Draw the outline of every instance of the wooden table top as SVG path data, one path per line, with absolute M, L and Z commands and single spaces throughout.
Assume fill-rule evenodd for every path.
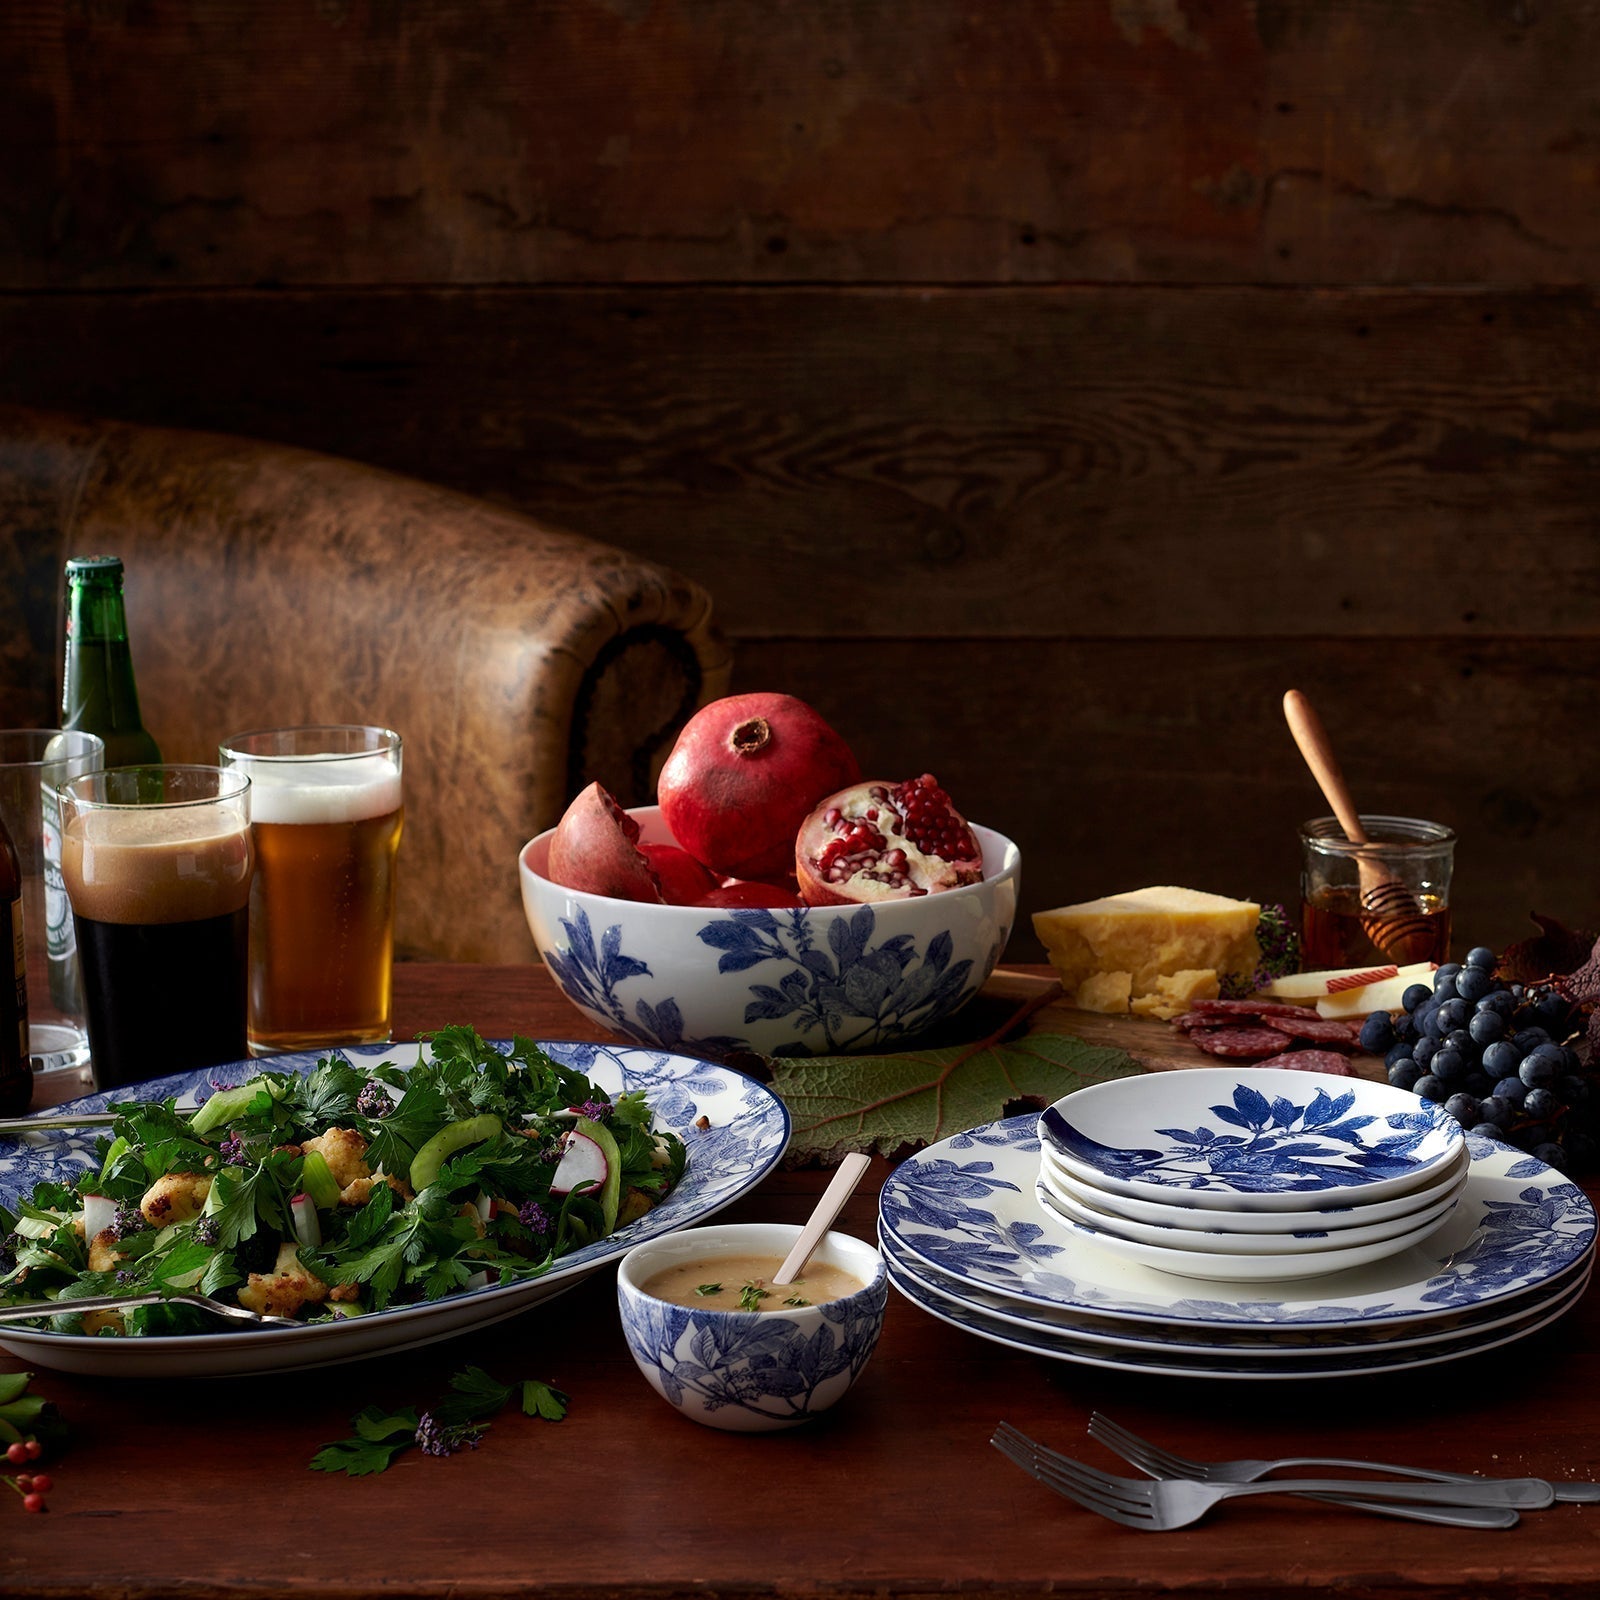
M 654 1600 L 696 1592 L 720 1596 L 1139 1595 L 1171 1590 L 1239 1599 L 1327 1588 L 1362 1596 L 1592 1596 L 1600 1587 L 1600 1506 L 1557 1505 L 1506 1533 L 1448 1530 L 1284 1499 L 1230 1505 L 1191 1529 L 1160 1535 L 1123 1529 L 1064 1502 L 1001 1460 L 987 1441 L 1002 1418 L 1056 1447 L 1113 1469 L 1116 1462 L 1084 1435 L 1095 1408 L 1188 1455 L 1283 1455 L 1306 1449 L 1501 1475 L 1600 1478 L 1600 1319 L 1593 1296 L 1556 1328 L 1508 1351 L 1410 1375 L 1326 1383 L 1244 1385 L 1135 1377 L 1053 1362 L 977 1340 L 892 1297 L 879 1350 L 842 1405 L 794 1434 L 740 1437 L 685 1422 L 648 1389 L 626 1353 L 607 1272 L 570 1295 L 478 1334 L 352 1366 L 254 1379 L 123 1384 L 40 1372 L 35 1387 L 58 1403 L 73 1431 L 45 1517 L 25 1516 L 9 1494 L 0 1497 L 0 1593 L 128 1600 L 149 1595 L 488 1596 L 529 1593 L 586 1600 Z M 468 1361 L 503 1379 L 546 1378 L 571 1394 L 570 1415 L 558 1426 L 506 1412 L 477 1449 L 439 1460 L 411 1451 L 384 1475 L 355 1480 L 309 1472 L 309 1458 L 366 1403 L 424 1404 Z M 564 1002 L 540 967 L 398 967 L 396 1036 L 462 1021 L 490 1036 L 604 1037 Z M 826 1175 L 781 1171 L 725 1216 L 730 1220 L 802 1220 Z M 1157 1024 L 1082 1019 L 1086 1028 L 1161 1060 L 1166 1034 Z M 870 1240 L 885 1163 L 878 1161 L 839 1225 Z

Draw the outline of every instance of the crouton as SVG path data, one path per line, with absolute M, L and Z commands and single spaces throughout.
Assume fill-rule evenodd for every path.
M 403 1180 L 380 1171 L 355 1178 L 342 1189 L 339 1198 L 342 1205 L 358 1206 L 363 1205 L 369 1200 L 374 1187 L 384 1182 L 404 1200 L 414 1198 L 413 1192 Z

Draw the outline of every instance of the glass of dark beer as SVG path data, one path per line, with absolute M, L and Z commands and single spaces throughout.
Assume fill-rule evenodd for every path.
M 232 736 L 220 747 L 223 766 L 248 774 L 252 784 L 252 826 L 257 864 L 250 909 L 250 1044 L 257 1054 L 343 1044 L 386 1043 L 392 1036 L 391 991 L 396 863 L 403 825 L 401 739 L 391 730 L 354 724 L 261 730 Z
M 95 1086 L 104 1090 L 165 1073 L 237 1061 L 247 1057 L 247 968 L 249 897 L 255 859 L 250 831 L 250 785 L 247 774 L 215 767 L 164 765 L 114 768 L 81 776 L 59 788 L 63 878 L 72 909 L 85 995 L 91 1064 Z

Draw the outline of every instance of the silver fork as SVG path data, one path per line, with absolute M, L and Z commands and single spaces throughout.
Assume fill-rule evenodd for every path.
M 1161 1532 L 1193 1524 L 1224 1499 L 1275 1493 L 1317 1495 L 1346 1488 L 1348 1480 L 1315 1479 L 1241 1484 L 1210 1484 L 1184 1480 L 1128 1480 L 1108 1474 L 1045 1449 L 1002 1422 L 991 1442 L 1019 1467 L 1066 1498 L 1122 1525 Z M 1532 1509 L 1552 1503 L 1548 1485 L 1539 1480 L 1503 1480 L 1468 1484 L 1383 1483 L 1384 1499 L 1359 1502 L 1360 1508 L 1450 1525 L 1503 1528 L 1516 1525 L 1518 1506 Z M 1338 1503 L 1354 1507 L 1359 1503 L 1339 1496 Z
M 1203 1462 L 1189 1459 L 1155 1445 L 1096 1411 L 1090 1418 L 1088 1434 L 1153 1477 L 1182 1478 L 1196 1481 L 1245 1483 L 1255 1481 L 1276 1470 L 1289 1467 L 1346 1468 L 1446 1483 L 1483 1482 L 1481 1477 L 1387 1463 L 1320 1456 L 1304 1456 L 1267 1460 L 1244 1459 L 1220 1462 Z M 1550 1481 L 1556 1502 L 1600 1503 L 1600 1483 Z M 1351 1489 L 1366 1488 L 1365 1483 L 1351 1483 Z
M 142 1305 L 162 1303 L 181 1303 L 197 1307 L 228 1320 L 257 1326 L 278 1327 L 304 1327 L 296 1319 L 252 1312 L 245 1308 L 224 1303 L 198 1293 L 176 1292 L 170 1294 L 150 1293 L 128 1296 L 91 1296 L 66 1300 L 47 1300 L 0 1307 L 0 1324 L 101 1310 L 119 1311 Z

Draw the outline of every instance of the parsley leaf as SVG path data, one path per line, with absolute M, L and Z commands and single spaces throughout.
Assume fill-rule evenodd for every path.
M 526 1415 L 539 1417 L 553 1422 L 562 1420 L 566 1415 L 570 1402 L 567 1394 L 551 1385 L 538 1380 L 528 1379 L 522 1383 L 522 1410 Z
M 386 1413 L 376 1406 L 368 1406 L 350 1418 L 354 1436 L 322 1446 L 310 1462 L 311 1470 L 346 1473 L 353 1478 L 385 1471 L 399 1455 L 415 1443 L 419 1418 L 417 1412 L 410 1408 L 394 1413 Z

